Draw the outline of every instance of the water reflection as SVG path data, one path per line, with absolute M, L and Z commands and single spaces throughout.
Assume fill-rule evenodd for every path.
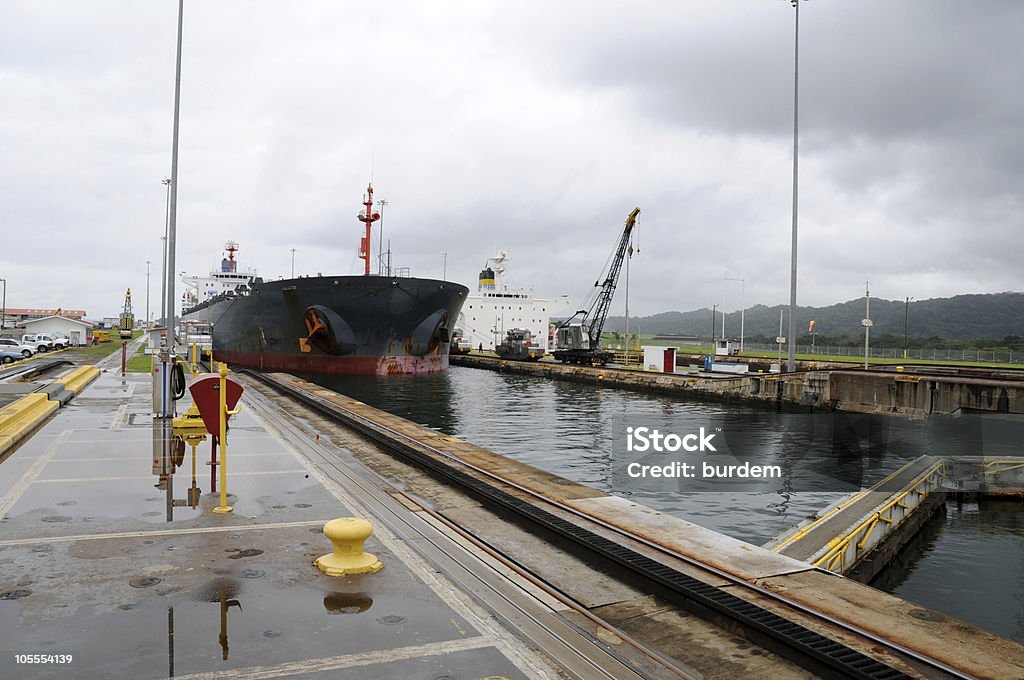
M 371 596 L 365 593 L 360 592 L 356 593 L 333 592 L 326 595 L 323 599 L 323 606 L 328 613 L 336 615 L 343 614 L 356 614 L 363 613 L 369 610 L 373 604 L 373 600 Z

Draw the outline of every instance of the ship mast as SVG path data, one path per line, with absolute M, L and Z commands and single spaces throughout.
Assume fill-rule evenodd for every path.
M 236 272 L 236 263 L 234 257 L 234 255 L 239 249 L 237 242 L 229 241 L 225 243 L 225 249 L 228 254 L 228 272 Z
M 365 275 L 370 275 L 371 243 L 371 227 L 372 223 L 380 219 L 380 213 L 372 211 L 373 205 L 373 191 L 372 184 L 370 184 L 364 197 L 364 210 L 360 211 L 357 219 L 365 224 L 365 236 L 361 239 L 359 257 L 365 261 Z

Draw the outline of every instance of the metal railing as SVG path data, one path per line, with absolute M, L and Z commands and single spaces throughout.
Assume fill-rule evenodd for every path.
M 881 347 L 871 347 L 869 353 L 869 358 L 919 360 L 931 361 L 1016 364 L 1024 363 L 1024 352 L 1008 350 L 984 349 L 908 349 L 905 356 L 903 348 Z M 796 349 L 797 354 L 824 356 L 838 356 L 864 359 L 864 346 L 843 346 L 821 345 L 798 345 Z M 745 343 L 744 350 L 769 353 L 778 351 L 778 344 L 752 343 Z M 784 358 L 787 347 L 783 346 L 782 350 Z

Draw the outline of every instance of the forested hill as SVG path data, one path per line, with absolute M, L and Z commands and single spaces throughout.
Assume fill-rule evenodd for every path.
M 1024 336 L 1024 293 L 1008 292 L 993 294 L 975 294 L 910 302 L 908 330 L 912 338 L 939 338 L 965 341 L 984 338 L 1001 340 L 1009 336 Z M 799 338 L 807 335 L 809 321 L 816 320 L 815 331 L 819 339 L 864 336 L 861 322 L 865 315 L 865 300 L 860 298 L 826 307 L 798 307 L 796 317 Z M 687 312 L 672 311 L 644 317 L 630 319 L 630 331 L 645 334 L 671 333 L 707 337 L 711 335 L 712 309 L 706 308 Z M 873 323 L 872 336 L 880 338 L 887 335 L 903 337 L 905 308 L 904 300 L 885 300 L 872 298 L 870 308 Z M 784 335 L 788 328 L 788 305 L 771 307 L 758 305 L 747 309 L 745 316 L 745 335 L 749 338 L 760 336 L 773 339 L 778 335 L 780 308 L 784 313 Z M 736 310 L 727 316 L 726 335 L 739 337 L 740 315 Z M 624 316 L 609 317 L 605 332 L 624 332 Z M 717 317 L 716 334 L 721 334 L 721 313 Z

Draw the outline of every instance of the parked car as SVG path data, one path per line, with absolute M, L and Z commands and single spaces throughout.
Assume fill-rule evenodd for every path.
M 21 343 L 35 347 L 36 351 L 40 353 L 51 350 L 52 344 L 45 339 L 39 339 L 37 335 L 33 334 L 34 335 L 23 335 L 21 339 Z
M 70 340 L 61 334 L 49 332 L 45 332 L 37 335 L 36 336 L 37 341 L 42 340 L 48 343 L 51 349 L 60 350 L 70 346 Z
M 37 350 L 36 346 L 32 344 L 26 344 L 11 338 L 0 338 L 0 351 L 13 352 L 18 352 L 22 354 L 24 358 L 28 358 L 35 354 Z
M 5 351 L 0 351 L 0 363 L 5 364 L 9 364 L 14 362 L 19 361 L 25 358 L 20 352 L 9 351 L 3 350 Z

